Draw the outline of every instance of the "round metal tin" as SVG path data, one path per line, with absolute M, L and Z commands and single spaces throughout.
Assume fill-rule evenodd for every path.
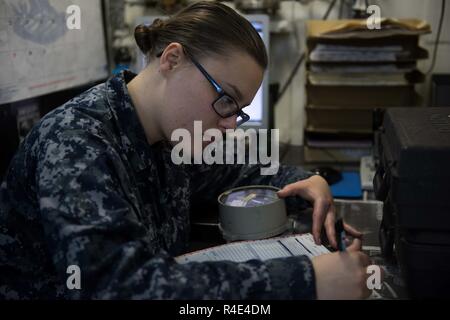
M 280 189 L 276 187 L 263 185 L 252 185 L 231 189 L 218 196 L 219 210 L 219 225 L 225 239 L 229 241 L 242 240 L 253 240 L 266 238 L 278 235 L 286 231 L 288 227 L 288 221 L 284 199 L 279 198 L 276 193 Z

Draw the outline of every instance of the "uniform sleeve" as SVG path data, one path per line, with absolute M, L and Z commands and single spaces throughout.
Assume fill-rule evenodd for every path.
M 313 268 L 309 259 L 305 257 L 294 257 L 270 260 L 265 262 L 254 260 L 242 263 L 224 262 L 211 262 L 179 264 L 167 253 L 159 248 L 156 237 L 151 236 L 147 226 L 141 223 L 140 212 L 128 190 L 119 156 L 110 145 L 95 135 L 73 131 L 57 133 L 46 138 L 39 149 L 36 175 L 41 219 L 52 263 L 62 282 L 66 283 L 68 277 L 67 268 L 72 265 L 79 266 L 81 273 L 81 290 L 67 290 L 64 294 L 67 298 L 82 299 L 310 299 L 315 297 L 315 285 Z

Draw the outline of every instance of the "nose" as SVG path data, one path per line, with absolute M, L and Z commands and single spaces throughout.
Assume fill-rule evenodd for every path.
M 218 123 L 221 128 L 228 129 L 236 129 L 237 125 L 237 115 L 234 115 L 227 118 L 220 118 L 219 123 Z

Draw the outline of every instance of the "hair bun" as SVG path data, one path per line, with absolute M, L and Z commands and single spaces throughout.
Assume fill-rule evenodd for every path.
M 152 25 L 145 24 L 141 24 L 136 27 L 134 32 L 134 36 L 137 44 L 141 51 L 145 54 L 152 50 L 152 49 L 156 43 L 158 36 L 159 32 L 164 25 L 164 21 L 158 18 L 153 21 Z
M 158 18 L 156 18 L 153 22 L 150 27 L 156 29 L 160 29 L 164 27 L 164 21 L 162 19 Z

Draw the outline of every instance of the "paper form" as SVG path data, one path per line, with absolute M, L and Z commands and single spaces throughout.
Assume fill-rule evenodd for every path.
M 311 234 L 293 235 L 285 237 L 280 237 L 262 240 L 236 242 L 214 247 L 185 254 L 175 258 L 178 263 L 213 261 L 228 261 L 241 262 L 254 259 L 265 260 L 276 258 L 305 255 L 310 258 L 330 252 L 327 248 L 322 245 L 316 245 Z

